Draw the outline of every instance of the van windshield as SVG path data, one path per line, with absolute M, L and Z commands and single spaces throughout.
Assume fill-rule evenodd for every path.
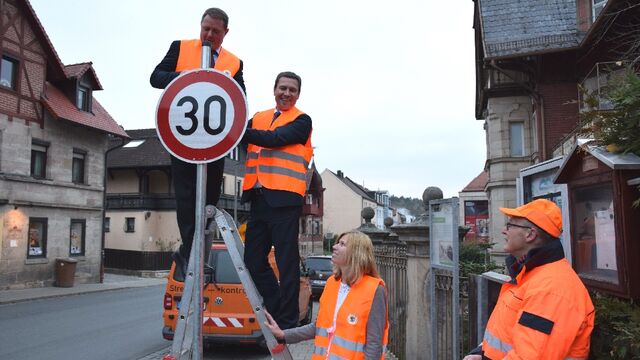
M 235 270 L 233 263 L 228 251 L 224 250 L 217 250 L 212 252 L 209 260 L 209 264 L 215 269 L 215 274 L 214 283 L 235 284 L 240 284 L 241 282 L 238 275 Z
M 306 266 L 311 269 L 318 271 L 332 271 L 332 263 L 330 258 L 315 258 L 311 257 L 306 259 Z
M 227 250 L 214 250 L 209 253 L 208 265 L 215 270 L 215 275 L 214 279 L 211 279 L 211 270 L 205 267 L 205 281 L 208 282 L 228 284 L 240 284 L 241 282 L 238 275 L 235 270 L 230 256 Z M 174 281 L 184 282 L 185 278 L 181 271 L 175 270 L 173 275 Z

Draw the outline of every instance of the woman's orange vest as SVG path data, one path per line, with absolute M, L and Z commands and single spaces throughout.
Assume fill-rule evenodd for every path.
M 364 350 L 366 343 L 367 324 L 375 293 L 379 285 L 384 285 L 384 280 L 366 275 L 351 287 L 348 294 L 340 308 L 336 317 L 335 331 L 330 335 L 330 328 L 332 328 L 340 281 L 331 276 L 327 281 L 320 300 L 320 308 L 316 323 L 315 349 L 311 359 L 318 360 L 331 359 L 333 354 L 341 359 L 365 359 Z M 384 355 L 388 341 L 388 333 L 389 325 L 387 320 L 385 324 L 384 335 L 382 340 L 383 351 L 380 359 L 384 359 Z
M 594 325 L 594 308 L 587 290 L 566 259 L 562 259 L 533 268 L 527 272 L 525 267 L 516 277 L 514 281 L 503 285 L 498 300 L 487 324 L 482 345 L 483 355 L 490 359 L 588 359 L 590 345 L 590 335 Z
M 243 187 L 245 191 L 254 187 L 257 181 L 267 189 L 288 191 L 304 196 L 306 189 L 307 168 L 313 154 L 311 143 L 311 133 L 305 144 L 293 144 L 275 148 L 265 148 L 250 143 L 247 149 L 246 169 Z M 291 122 L 304 113 L 294 107 L 290 110 L 284 111 L 273 121 L 275 109 L 256 113 L 252 120 L 252 128 L 258 130 L 273 130 Z
M 180 43 L 180 49 L 175 71 L 180 72 L 180 71 L 191 70 L 201 68 L 201 61 L 202 44 L 200 40 L 196 39 L 197 40 L 182 40 Z M 233 54 L 222 48 L 214 65 L 214 69 L 221 71 L 228 71 L 233 78 L 240 69 L 240 59 Z

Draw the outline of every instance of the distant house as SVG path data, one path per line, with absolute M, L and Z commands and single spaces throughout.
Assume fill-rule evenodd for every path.
M 139 271 L 168 269 L 171 262 L 170 254 L 178 245 L 181 240 L 175 213 L 175 192 L 173 187 L 170 155 L 159 140 L 155 129 L 127 130 L 131 138 L 130 142 L 110 152 L 107 159 L 108 176 L 107 183 L 107 209 L 105 221 L 108 225 L 105 236 L 105 259 L 106 267 Z M 244 173 L 243 161 L 246 157 L 245 151 L 237 147 L 226 157 L 221 197 L 217 205 L 238 218 L 238 222 L 244 222 L 248 216 L 248 204 L 240 204 L 240 198 Z
M 376 205 L 375 212 L 376 210 L 375 221 L 375 225 L 380 229 L 385 229 L 384 219 L 389 218 L 394 219 L 394 211 L 389 205 L 389 192 L 385 190 L 379 190 L 375 191 L 369 190 L 366 192 L 376 199 Z
M 416 216 L 412 214 L 410 210 L 406 208 L 398 208 L 394 216 L 394 223 L 396 224 L 411 223 L 415 220 Z
M 108 176 L 107 183 L 107 201 L 105 245 L 105 267 L 135 271 L 149 271 L 169 269 L 171 262 L 170 253 L 178 246 L 181 239 L 176 218 L 175 192 L 173 186 L 170 155 L 159 140 L 155 129 L 128 130 L 131 141 L 120 147 L 114 140 L 113 149 L 107 157 Z M 322 253 L 322 231 L 323 197 L 322 180 L 313 163 L 307 174 L 307 190 L 300 220 L 300 254 Z M 233 149 L 226 157 L 220 200 L 217 205 L 237 219 L 238 224 L 248 221 L 250 207 L 249 203 L 242 204 L 240 200 L 245 168 L 246 150 L 240 146 Z
M 111 139 L 129 137 L 93 96 L 93 92 L 103 89 L 90 62 L 64 66 L 30 4 L 25 0 L 9 0 L 1 2 L 0 34 L 0 289 L 47 286 L 54 283 L 55 258 L 73 258 L 77 261 L 76 282 L 99 282 L 102 262 L 103 219 L 105 180 L 105 156 Z
M 300 219 L 299 240 L 300 254 L 304 256 L 310 254 L 323 254 L 323 237 L 324 191 L 322 178 L 318 172 L 314 162 L 311 167 L 307 172 L 307 191 L 305 195 L 305 201 Z
M 459 208 L 460 213 L 459 217 L 460 221 L 460 225 L 469 227 L 469 230 L 465 236 L 465 240 L 478 241 L 488 241 L 489 237 L 488 228 L 489 223 L 488 202 L 486 193 L 484 190 L 487 184 L 488 176 L 486 171 L 482 171 L 479 175 L 470 182 L 464 189 L 459 192 L 459 199 L 460 203 Z
M 357 228 L 363 223 L 361 212 L 365 207 L 371 207 L 378 214 L 376 210 L 378 206 L 376 199 L 370 192 L 347 177 L 339 170 L 335 173 L 326 168 L 321 174 L 323 186 L 325 187 L 324 196 L 324 212 L 323 221 L 325 234 L 337 235 L 343 232 Z M 377 224 L 377 220 L 375 216 L 371 223 Z

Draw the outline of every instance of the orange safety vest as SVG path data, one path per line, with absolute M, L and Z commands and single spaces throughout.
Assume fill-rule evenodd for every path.
M 265 148 L 249 143 L 247 150 L 246 168 L 243 186 L 243 190 L 248 190 L 254 187 L 257 181 L 267 189 L 288 191 L 304 196 L 306 189 L 307 168 L 313 154 L 311 143 L 311 133 L 305 144 L 293 144 L 275 148 Z M 304 113 L 294 107 L 281 113 L 276 120 L 272 121 L 276 109 L 268 110 L 256 113 L 252 120 L 252 128 L 259 130 L 273 130 L 291 122 Z
M 591 333 L 593 329 L 595 313 L 593 304 L 585 287 L 566 259 L 562 259 L 527 269 L 525 265 L 512 282 L 503 284 L 498 300 L 486 327 L 482 347 L 485 356 L 490 359 L 588 359 Z
M 180 72 L 180 71 L 191 70 L 201 68 L 202 44 L 198 38 L 194 40 L 182 40 L 180 43 L 180 49 L 175 71 Z M 222 48 L 215 64 L 214 69 L 221 71 L 228 71 L 233 78 L 240 69 L 240 59 L 233 54 Z
M 379 285 L 384 285 L 384 281 L 378 278 L 366 276 L 351 286 L 348 294 L 340 308 L 336 317 L 335 331 L 331 335 L 329 331 L 332 327 L 340 282 L 331 276 L 327 281 L 320 299 L 320 308 L 317 318 L 316 325 L 315 348 L 311 359 L 319 360 L 339 358 L 340 359 L 365 359 L 364 349 L 366 344 L 366 333 L 368 320 L 375 293 Z M 389 325 L 387 320 L 385 324 L 384 335 L 382 341 L 383 351 L 380 359 L 384 359 L 388 338 Z

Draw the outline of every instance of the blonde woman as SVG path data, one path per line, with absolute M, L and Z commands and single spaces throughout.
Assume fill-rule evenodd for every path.
M 316 322 L 297 328 L 281 330 L 271 316 L 267 314 L 268 326 L 279 341 L 294 343 L 315 338 L 314 360 L 329 359 L 334 355 L 343 359 L 383 359 L 388 339 L 387 294 L 384 282 L 379 276 L 376 267 L 372 242 L 368 236 L 358 231 L 350 231 L 340 235 L 333 247 L 332 260 L 335 274 L 329 278 L 320 299 L 320 306 Z

